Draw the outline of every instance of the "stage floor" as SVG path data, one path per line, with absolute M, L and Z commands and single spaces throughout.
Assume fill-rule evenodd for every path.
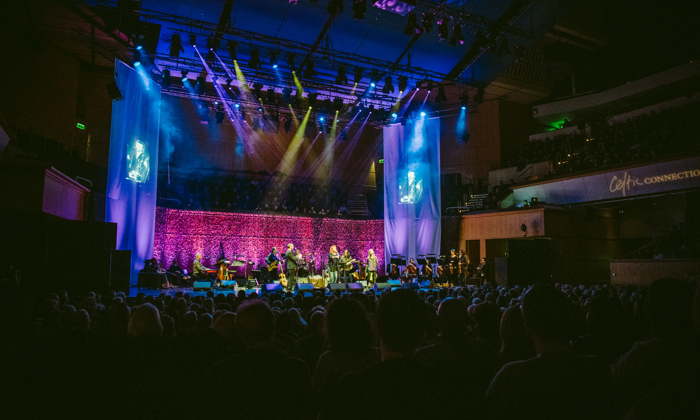
M 192 296 L 206 296 L 208 291 L 194 291 L 192 287 L 178 287 L 167 289 L 139 288 L 135 286 L 131 286 L 129 289 L 129 297 L 135 297 L 139 293 L 143 293 L 148 296 L 151 295 L 156 297 L 162 294 L 174 296 L 177 292 L 181 292 L 184 294 L 189 294 Z M 227 295 L 232 293 L 236 296 L 240 290 L 245 290 L 247 296 L 254 292 L 260 294 L 260 288 L 248 289 L 211 289 L 215 295 L 222 294 Z

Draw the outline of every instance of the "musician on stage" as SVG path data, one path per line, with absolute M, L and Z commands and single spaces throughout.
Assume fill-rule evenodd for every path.
M 456 253 L 455 249 L 451 249 L 450 254 L 446 259 L 446 263 L 448 271 L 448 276 L 447 276 L 450 286 L 454 286 L 458 281 L 459 273 L 458 275 L 459 265 L 459 259 Z
M 460 250 L 459 257 L 459 262 L 461 271 L 460 276 L 460 282 L 463 286 L 467 284 L 467 280 L 471 272 L 471 266 L 470 268 L 471 263 L 469 258 L 464 250 Z
M 410 258 L 408 263 L 403 272 L 408 282 L 413 282 L 413 279 L 417 278 L 418 270 L 417 266 L 415 263 L 413 258 Z
M 336 245 L 331 245 L 328 258 L 328 264 L 327 264 L 329 280 L 330 283 L 338 283 L 338 278 L 339 264 L 340 254 L 338 253 Z
M 483 285 L 484 285 L 488 284 L 493 285 L 489 277 L 489 266 L 488 266 L 485 258 L 481 258 L 481 261 L 476 271 L 477 272 L 477 276 L 480 280 Z
M 366 279 L 368 287 L 372 287 L 376 282 L 378 276 L 377 271 L 378 273 L 378 259 L 372 248 L 368 252 L 367 262 L 366 269 Z
M 287 250 L 285 254 L 286 265 L 287 271 L 287 291 L 293 292 L 295 288 L 297 280 L 297 272 L 298 264 L 302 263 L 303 257 L 299 254 L 295 253 L 293 244 L 289 243 L 287 246 Z
M 426 258 L 425 263 L 421 269 L 421 277 L 425 279 L 431 279 L 433 271 L 433 270 L 428 260 Z
M 202 257 L 202 253 L 197 253 L 195 256 L 195 260 L 193 264 L 193 277 L 200 279 L 208 279 L 207 270 L 211 270 L 210 269 L 202 265 L 201 261 Z
M 273 281 L 279 278 L 279 264 L 280 260 L 277 256 L 277 250 L 274 246 L 270 252 L 265 259 L 267 265 L 268 271 L 268 283 Z
M 349 265 L 352 260 L 350 255 L 349 250 L 345 250 L 342 256 L 339 260 L 340 274 L 342 282 L 347 283 L 349 280 L 349 275 L 351 268 Z
M 178 259 L 177 258 L 172 261 L 171 265 L 167 271 L 171 275 L 174 280 L 173 283 L 178 285 L 182 285 L 187 278 L 184 273 L 184 271 L 179 265 Z

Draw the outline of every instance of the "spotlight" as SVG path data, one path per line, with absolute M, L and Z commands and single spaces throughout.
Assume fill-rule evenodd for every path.
M 141 65 L 140 61 L 135 61 L 134 64 L 135 67 L 139 67 Z
M 431 92 L 433 89 L 433 83 L 430 79 L 427 83 L 427 88 L 428 92 Z
M 231 84 L 233 80 L 234 79 L 228 78 L 227 77 L 226 82 L 225 89 L 231 89 Z
M 487 39 L 483 33 L 482 31 L 477 31 L 475 35 L 475 38 L 471 46 L 471 49 L 475 50 L 477 49 L 482 50 L 486 47 L 487 43 Z
M 399 76 L 398 79 L 399 91 L 402 92 L 406 91 L 408 83 L 408 78 L 405 76 Z
M 392 79 L 390 75 L 385 78 L 385 83 L 382 89 L 382 92 L 386 94 L 390 93 L 394 93 L 395 89 L 393 85 Z
M 479 104 L 483 103 L 484 97 L 484 89 L 483 87 L 479 87 L 477 93 L 474 97 L 474 101 L 478 104 Z
M 187 82 L 187 80 L 188 70 L 182 70 L 181 73 L 182 77 L 182 81 L 183 83 Z
M 240 104 L 239 103 L 235 103 L 234 106 L 234 107 L 238 109 L 239 107 L 240 109 Z
M 164 87 L 169 87 L 171 84 L 171 73 L 169 69 L 165 69 L 162 73 L 161 78 L 161 85 Z
M 459 98 L 461 106 L 461 109 L 466 110 L 467 108 L 469 97 L 466 93 L 462 95 Z
M 418 34 L 422 31 L 421 30 L 417 22 L 417 18 L 415 14 L 411 12 L 408 16 L 408 22 L 404 29 L 404 34 L 407 35 L 411 35 Z
M 139 50 L 140 50 L 144 47 L 141 45 L 137 45 L 136 49 Z
M 220 125 L 223 123 L 225 116 L 224 112 L 220 110 L 217 110 L 216 113 L 216 122 L 219 126 Z
M 438 32 L 439 40 L 440 42 L 444 42 L 448 41 L 449 35 L 449 28 L 448 26 L 449 20 L 446 16 L 445 18 L 438 20 L 437 25 L 438 23 Z
M 438 103 L 446 102 L 447 100 L 447 98 L 445 94 L 445 90 L 443 86 L 440 86 L 438 90 L 438 93 L 435 98 L 435 102 Z
M 455 22 L 453 26 L 453 32 L 452 36 L 449 41 L 449 45 L 455 46 L 459 42 L 460 46 L 464 44 L 464 38 L 461 31 L 462 25 L 459 24 Z
M 343 99 L 338 97 L 336 97 L 333 102 L 334 105 L 334 109 L 337 111 L 341 111 L 343 107 Z
M 425 33 L 429 33 L 432 30 L 433 26 L 433 15 L 432 15 L 428 13 L 423 13 L 422 20 L 422 29 Z
M 296 69 L 295 64 L 296 54 L 294 53 L 289 53 L 287 56 L 287 65 L 290 70 L 294 72 Z
M 262 106 L 258 106 L 258 111 L 260 112 L 264 111 L 263 110 Z
M 270 54 L 270 63 L 274 69 L 278 68 L 278 64 L 277 59 L 279 53 L 275 51 L 271 51 Z
M 320 116 L 319 119 L 320 122 L 324 122 L 325 121 L 325 117 L 324 116 Z
M 421 111 L 420 114 L 421 117 L 425 117 L 426 113 L 425 111 Z
M 204 76 L 198 76 L 197 78 L 197 82 L 195 86 L 195 90 L 197 94 L 204 94 L 206 81 L 206 77 Z
M 313 108 L 316 104 L 318 94 L 313 92 L 308 94 L 308 98 L 309 108 Z
M 378 83 L 381 76 L 381 74 L 376 70 L 372 70 L 370 73 L 370 85 L 371 87 L 375 87 L 377 83 Z
M 251 50 L 250 60 L 248 62 L 248 66 L 251 68 L 256 69 L 260 69 L 262 65 L 262 64 L 259 57 L 259 51 L 256 47 Z
M 313 61 L 309 60 L 306 65 L 306 69 L 304 72 L 303 76 L 307 78 L 317 77 L 317 73 L 315 70 Z
M 275 101 L 275 90 L 272 88 L 268 88 L 267 91 L 267 98 L 266 98 L 268 103 L 274 103 Z
M 416 84 L 416 90 L 421 90 L 422 88 L 422 81 L 417 81 Z
M 292 101 L 291 97 L 292 91 L 292 89 L 288 87 L 282 90 L 283 97 L 286 103 L 291 103 Z
M 354 0 L 353 6 L 352 11 L 353 9 L 353 18 L 356 20 L 363 20 L 365 12 L 366 12 L 366 1 L 364 0 Z
M 193 47 L 197 46 L 196 45 L 196 35 L 194 34 L 190 34 L 189 37 L 190 45 Z
M 392 113 L 391 116 L 394 120 L 395 119 L 397 118 L 397 113 Z
M 229 55 L 232 61 L 237 61 L 236 48 L 237 50 L 238 45 L 238 41 L 228 41 L 227 46 L 227 50 L 228 48 Z
M 338 69 L 338 74 L 335 80 L 336 85 L 337 84 L 347 84 L 348 80 L 347 76 L 346 75 L 346 67 L 341 65 Z
M 180 52 L 184 52 L 184 49 L 181 43 L 181 35 L 177 33 L 173 33 L 171 37 L 171 44 L 169 48 L 169 52 L 171 57 L 175 57 L 173 58 L 179 57 L 180 53 Z
M 323 108 L 325 112 L 330 113 L 333 111 L 333 107 L 332 102 L 330 98 L 326 98 L 324 101 L 324 105 Z
M 361 81 L 363 77 L 363 69 L 360 67 L 355 67 L 354 70 L 354 82 L 355 84 L 359 84 Z
M 259 99 L 261 99 L 262 93 L 261 95 L 261 90 L 264 86 L 260 83 L 255 83 L 253 86 L 253 94 L 254 98 Z
M 467 143 L 470 137 L 470 133 L 469 132 L 465 130 L 463 134 L 460 136 L 459 140 L 463 143 Z

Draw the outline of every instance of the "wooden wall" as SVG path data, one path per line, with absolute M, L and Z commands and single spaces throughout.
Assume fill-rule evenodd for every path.
M 655 280 L 667 277 L 673 277 L 683 279 L 691 272 L 700 273 L 700 260 L 696 259 L 677 259 L 673 260 L 616 260 L 610 261 L 610 283 L 616 285 L 648 285 Z

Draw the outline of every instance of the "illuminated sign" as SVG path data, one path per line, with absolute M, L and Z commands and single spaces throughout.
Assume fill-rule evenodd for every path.
M 675 181 L 700 176 L 700 170 L 691 170 L 680 172 L 655 176 L 644 177 L 643 179 L 632 176 L 627 172 L 620 178 L 613 176 L 609 186 L 610 193 L 621 191 L 623 196 L 626 196 L 629 190 L 636 186 L 641 186 L 664 182 Z
M 76 126 L 78 129 L 85 130 L 85 125 L 81 123 L 77 123 Z
M 378 163 L 383 164 L 384 163 L 384 159 L 380 159 L 379 158 Z

